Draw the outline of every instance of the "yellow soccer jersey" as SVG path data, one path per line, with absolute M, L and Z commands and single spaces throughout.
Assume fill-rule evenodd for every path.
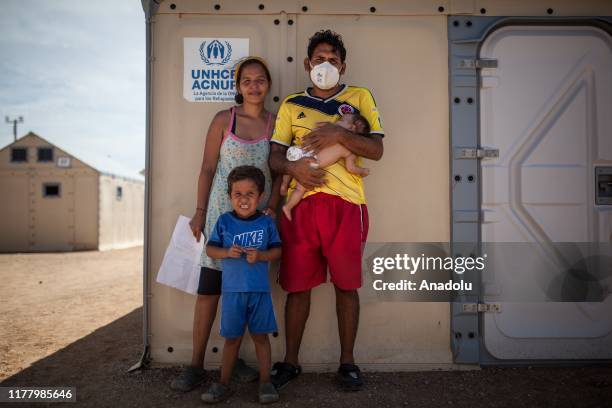
M 275 127 L 271 141 L 288 147 L 292 145 L 301 146 L 302 138 L 312 130 L 318 122 L 336 122 L 343 114 L 352 113 L 358 113 L 368 120 L 371 128 L 370 134 L 384 136 L 380 116 L 371 92 L 365 88 L 343 85 L 336 94 L 326 99 L 310 95 L 310 89 L 290 95 L 284 100 L 278 111 Z M 322 192 L 339 196 L 347 201 L 357 204 L 365 204 L 365 196 L 361 177 L 348 172 L 342 159 L 340 161 L 326 168 L 328 173 L 325 186 L 307 192 L 304 197 L 318 192 Z M 291 185 L 292 189 L 295 184 L 295 179 Z M 362 162 L 360 157 L 358 163 Z

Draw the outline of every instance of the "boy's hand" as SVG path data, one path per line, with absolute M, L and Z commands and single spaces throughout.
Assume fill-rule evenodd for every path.
M 259 259 L 259 252 L 257 249 L 253 248 L 248 248 L 244 251 L 246 251 L 246 256 L 247 262 L 252 264 L 253 263 L 257 262 Z
M 241 255 L 244 251 L 245 250 L 240 247 L 235 245 L 227 249 L 227 257 L 230 258 L 240 258 Z

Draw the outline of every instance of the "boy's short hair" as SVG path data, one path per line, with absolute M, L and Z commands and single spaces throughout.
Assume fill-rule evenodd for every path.
M 327 29 L 328 30 L 321 30 L 315 33 L 309 40 L 307 51 L 308 59 L 311 60 L 315 49 L 319 44 L 323 43 L 328 44 L 332 46 L 334 52 L 339 52 L 342 64 L 345 62 L 346 56 L 346 52 L 341 35 L 331 30 Z
M 259 194 L 263 193 L 265 189 L 265 177 L 262 171 L 258 168 L 254 166 L 246 165 L 244 166 L 239 166 L 233 169 L 228 176 L 227 180 L 228 184 L 228 194 L 231 194 L 232 188 L 233 183 L 243 180 L 250 180 L 254 182 L 257 187 Z
M 355 126 L 355 133 L 366 136 L 370 134 L 371 129 L 370 125 L 368 121 L 365 117 L 360 114 L 354 113 L 350 114 L 348 114 L 352 117 L 352 121 Z

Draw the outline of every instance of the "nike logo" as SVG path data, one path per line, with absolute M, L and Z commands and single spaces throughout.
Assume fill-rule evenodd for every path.
M 300 112 L 300 113 L 297 117 L 297 119 L 302 119 L 306 118 L 306 114 L 305 116 L 304 112 Z

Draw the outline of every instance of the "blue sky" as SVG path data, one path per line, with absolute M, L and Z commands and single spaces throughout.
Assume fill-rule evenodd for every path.
M 0 18 L 0 148 L 14 141 L 12 125 L 5 123 L 5 116 L 14 117 L 22 115 L 25 119 L 18 129 L 18 137 L 32 131 L 80 158 L 107 156 L 133 170 L 144 169 L 145 123 L 145 32 L 144 15 L 140 0 L 2 0 Z

